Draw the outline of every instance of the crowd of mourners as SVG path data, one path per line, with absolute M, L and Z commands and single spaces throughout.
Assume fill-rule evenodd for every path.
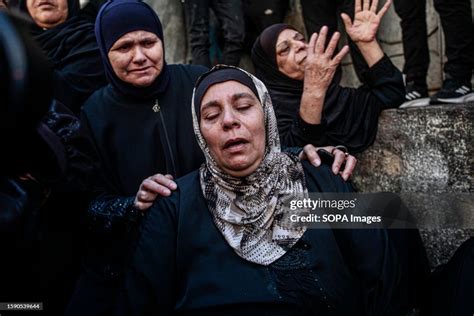
M 386 109 L 432 103 L 463 103 L 473 97 L 471 82 L 473 59 L 472 17 L 469 0 L 436 1 L 446 39 L 446 77 L 442 89 L 428 99 L 426 80 L 429 59 L 427 51 L 424 1 L 393 0 L 402 21 L 406 80 L 382 49 L 375 36 L 392 0 L 301 1 L 306 32 L 283 22 L 289 8 L 289 1 L 183 0 L 192 59 L 190 64 L 167 64 L 165 39 L 159 15 L 146 3 L 138 0 L 91 1 L 81 6 L 78 0 L 0 0 L 0 91 L 1 95 L 0 142 L 5 151 L 0 171 L 0 302 L 42 302 L 45 315 L 318 315 L 472 315 L 474 311 L 474 237 L 464 243 L 447 264 L 431 271 L 419 231 L 411 226 L 405 229 L 313 229 L 288 221 L 286 203 L 295 196 L 306 198 L 313 192 L 354 193 L 350 178 L 357 162 L 353 154 L 365 151 L 375 141 L 379 114 Z M 362 85 L 358 88 L 341 87 L 341 61 L 350 52 Z M 254 73 L 238 68 L 243 52 L 250 52 Z M 340 46 L 339 15 L 349 44 Z M 415 23 L 422 23 L 414 36 Z

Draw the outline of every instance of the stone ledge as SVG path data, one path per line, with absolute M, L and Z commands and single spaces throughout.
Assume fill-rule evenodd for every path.
M 474 102 L 462 105 L 441 105 L 404 109 L 393 109 L 382 112 L 379 123 L 377 138 L 373 145 L 357 157 L 359 162 L 354 177 L 354 184 L 359 191 L 366 192 L 416 192 L 437 194 L 459 192 L 473 193 L 473 167 L 474 158 L 473 140 Z M 422 235 L 432 266 L 446 262 L 458 246 L 471 235 L 474 235 L 474 229 L 440 229 L 422 229 Z M 432 216 L 458 216 L 441 206 L 428 210 Z M 469 203 L 462 208 L 463 215 L 472 218 L 474 212 L 474 205 Z M 415 217 L 427 211 L 421 207 L 411 209 Z

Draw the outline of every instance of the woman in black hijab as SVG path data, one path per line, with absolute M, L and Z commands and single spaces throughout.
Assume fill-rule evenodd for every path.
M 20 0 L 9 5 L 11 7 L 15 7 L 30 15 L 34 23 L 31 28 L 31 33 L 40 46 L 51 63 L 54 71 L 54 98 L 61 102 L 77 115 L 83 103 L 93 92 L 106 84 L 104 70 L 94 33 L 94 25 L 90 22 L 88 17 L 82 14 L 79 5 L 79 0 Z
M 198 168 L 204 158 L 194 138 L 190 107 L 193 84 L 207 68 L 193 65 L 166 65 L 165 48 L 161 23 L 155 12 L 146 3 L 136 0 L 107 1 L 98 13 L 95 26 L 95 32 L 107 79 L 109 84 L 97 91 L 85 102 L 81 119 L 85 128 L 89 130 L 100 158 L 103 183 L 98 189 L 100 194 L 89 209 L 90 229 L 88 252 L 85 261 L 86 270 L 81 278 L 66 315 L 107 314 L 114 303 L 114 297 L 117 286 L 136 237 L 137 224 L 141 217 L 140 209 L 135 207 L 135 198 L 142 183 L 168 190 L 174 189 L 171 175 L 178 177 Z M 145 190 L 149 197 L 151 190 Z
M 90 130 L 104 166 L 105 176 L 111 184 L 110 191 L 125 196 L 134 196 L 143 180 L 157 173 L 173 174 L 176 178 L 196 169 L 203 158 L 194 139 L 189 137 L 192 133 L 191 113 L 187 107 L 191 99 L 192 88 L 199 75 L 206 71 L 205 67 L 186 65 L 166 65 L 165 48 L 161 23 L 155 12 L 144 2 L 133 0 L 107 2 L 101 9 L 96 20 L 95 31 L 107 79 L 109 84 L 93 94 L 84 105 L 83 122 Z
M 401 73 L 383 53 L 375 38 L 380 21 L 390 4 L 389 0 L 380 11 L 376 13 L 377 0 L 369 9 L 367 1 L 362 11 L 361 3 L 357 0 L 354 24 L 346 14 L 343 18 L 348 34 L 359 48 L 368 66 L 362 73 L 365 85 L 357 89 L 344 88 L 339 85 L 341 72 L 336 70 L 343 56 L 349 48 L 345 47 L 333 58 L 333 54 L 340 35 L 336 32 L 325 50 L 327 27 L 323 27 L 319 35 L 314 33 L 308 45 L 305 41 L 303 35 L 287 24 L 276 24 L 267 28 L 256 41 L 252 50 L 252 60 L 256 69 L 256 74 L 267 86 L 271 94 L 277 117 L 282 144 L 288 146 L 298 146 L 303 143 L 322 144 L 343 144 L 352 152 L 361 152 L 373 143 L 376 135 L 379 114 L 384 109 L 397 107 L 403 102 L 404 87 Z

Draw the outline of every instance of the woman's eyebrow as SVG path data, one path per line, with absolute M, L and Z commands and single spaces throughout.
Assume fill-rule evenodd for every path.
M 118 40 L 112 47 L 112 49 L 118 47 L 125 45 L 129 45 L 133 44 L 134 41 L 130 39 L 125 39 L 121 40 Z
M 144 37 L 140 39 L 141 42 L 146 41 L 156 41 L 157 39 L 156 37 L 150 36 L 146 36 L 148 37 Z
M 288 46 L 288 43 L 286 39 L 285 41 L 283 41 L 278 44 L 277 44 L 276 48 L 278 49 L 278 48 L 283 46 L 284 45 Z
M 241 92 L 243 93 L 237 93 L 232 96 L 232 101 L 234 102 L 242 98 L 248 98 L 254 100 L 256 100 L 256 97 L 251 94 L 246 92 Z
M 296 32 L 293 37 L 293 39 L 296 39 L 298 37 L 303 37 L 303 38 L 305 37 L 301 34 L 302 33 Z
M 201 112 L 208 108 L 213 107 L 219 107 L 220 102 L 216 100 L 212 100 L 208 102 L 207 102 L 201 106 L 201 110 L 200 110 Z

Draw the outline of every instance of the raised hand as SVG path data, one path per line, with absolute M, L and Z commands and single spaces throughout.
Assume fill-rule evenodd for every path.
M 317 32 L 312 35 L 307 49 L 307 55 L 305 65 L 304 87 L 309 89 L 314 93 L 325 94 L 327 88 L 331 82 L 337 68 L 344 56 L 348 53 L 349 49 L 347 46 L 344 46 L 337 55 L 333 56 L 340 38 L 340 33 L 335 32 L 326 48 L 325 46 L 328 30 L 327 26 L 323 26 L 318 36 Z
M 355 11 L 354 19 L 353 23 L 347 14 L 343 13 L 342 12 L 341 17 L 344 23 L 346 31 L 351 40 L 356 43 L 361 42 L 370 42 L 374 41 L 378 29 L 382 18 L 390 7 L 392 0 L 388 0 L 377 14 L 377 10 L 378 0 L 373 0 L 370 5 L 370 0 L 355 0 Z
M 325 25 L 321 30 L 319 35 L 315 33 L 311 36 L 310 42 L 307 46 L 307 53 L 305 62 L 304 81 L 304 87 L 300 105 L 299 114 L 302 120 L 309 124 L 320 124 L 322 116 L 322 111 L 327 90 L 334 76 L 336 70 L 345 55 L 348 53 L 349 49 L 347 45 L 343 47 L 337 55 L 333 57 L 340 35 L 338 32 L 334 33 L 326 48 L 325 45 L 328 29 Z

